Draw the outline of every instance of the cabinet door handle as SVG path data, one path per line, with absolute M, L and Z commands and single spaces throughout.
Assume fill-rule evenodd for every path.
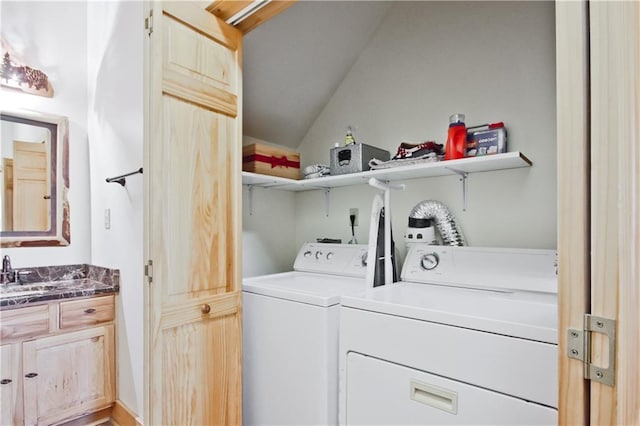
M 27 378 L 33 378 L 39 375 L 37 374 L 39 373 L 29 373 L 24 376 Z
M 96 312 L 96 309 L 94 308 L 89 308 L 85 310 L 84 309 L 84 313 L 88 314 L 92 314 Z
M 211 309 L 210 305 L 208 304 L 203 304 L 201 308 L 201 310 L 203 314 L 206 314 L 210 313 Z
M 2 379 L 1 381 L 0 379 L 0 384 L 4 385 L 7 384 L 9 384 L 13 381 L 10 379 Z

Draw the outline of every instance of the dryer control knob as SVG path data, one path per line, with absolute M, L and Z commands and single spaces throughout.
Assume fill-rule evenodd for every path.
M 425 270 L 432 270 L 436 268 L 438 266 L 439 262 L 439 258 L 438 254 L 434 252 L 434 253 L 425 254 L 421 259 L 421 267 Z
M 329 260 L 334 256 L 334 253 L 333 252 L 329 252 L 328 254 L 327 252 L 326 259 Z
M 319 260 L 322 256 L 323 255 L 322 251 L 316 251 L 315 255 L 315 259 Z
M 367 265 L 368 252 L 365 251 L 362 255 L 361 258 L 361 265 L 362 267 L 366 267 Z
M 306 259 L 306 257 L 310 257 L 312 254 L 312 252 L 310 251 L 306 251 L 306 253 L 305 251 L 303 255 Z

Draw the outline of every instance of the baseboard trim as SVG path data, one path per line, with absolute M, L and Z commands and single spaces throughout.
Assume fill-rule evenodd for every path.
M 140 423 L 138 418 L 121 400 L 116 400 L 112 408 L 111 417 L 118 425 L 123 426 L 142 426 L 142 423 Z

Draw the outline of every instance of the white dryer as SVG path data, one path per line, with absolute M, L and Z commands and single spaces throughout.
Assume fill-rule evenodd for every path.
M 418 244 L 410 248 L 402 270 L 402 282 L 369 290 L 362 296 L 345 296 L 342 300 L 340 346 L 340 424 L 388 425 L 393 424 L 449 425 L 500 424 L 557 424 L 557 299 L 556 254 L 550 250 L 505 249 L 431 246 Z
M 243 279 L 243 425 L 329 425 L 338 423 L 338 350 L 339 304 L 341 295 L 356 295 L 364 293 L 367 245 L 318 244 L 306 243 L 299 252 L 294 263 L 294 271 Z

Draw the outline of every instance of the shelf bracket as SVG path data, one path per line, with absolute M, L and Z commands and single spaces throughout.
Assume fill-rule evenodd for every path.
M 325 188 L 324 192 L 325 196 L 325 209 L 326 217 L 329 217 L 330 209 L 330 204 L 331 200 L 330 193 L 330 188 Z
M 460 176 L 460 180 L 462 183 L 462 197 L 463 211 L 466 211 L 467 205 L 467 181 L 469 173 L 464 171 L 458 170 L 454 168 L 450 167 L 445 167 L 449 170 L 459 175 Z
M 248 193 L 248 199 L 249 211 L 249 215 L 252 216 L 253 212 L 253 193 L 254 185 L 247 185 Z

